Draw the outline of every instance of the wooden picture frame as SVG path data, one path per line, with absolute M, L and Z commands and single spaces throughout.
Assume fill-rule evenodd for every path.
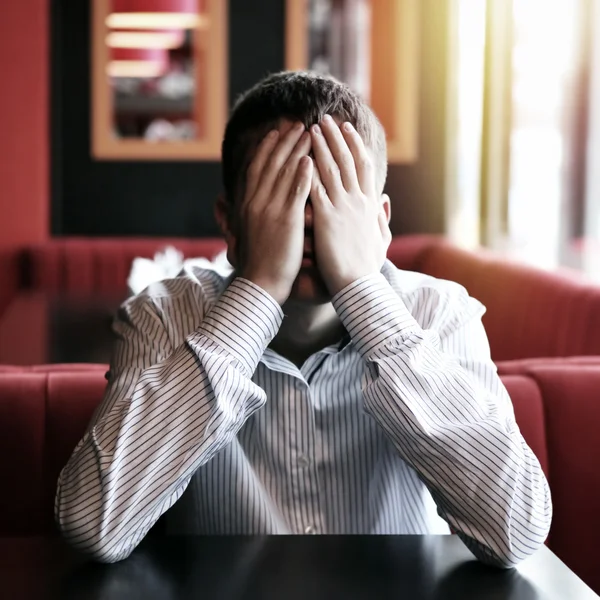
M 228 66 L 227 49 L 228 43 L 227 0 L 205 0 L 206 12 L 205 26 L 193 30 L 196 74 L 198 82 L 210 82 L 201 94 L 195 94 L 194 107 L 195 118 L 201 122 L 199 138 L 192 140 L 155 143 L 136 138 L 117 138 L 112 135 L 113 123 L 113 95 L 106 72 L 109 56 L 109 49 L 104 41 L 109 31 L 106 22 L 110 9 L 110 0 L 92 0 L 91 87 L 91 155 L 98 160 L 220 160 L 222 137 L 226 122 L 228 109 Z
M 386 130 L 388 149 L 388 162 L 398 164 L 414 162 L 418 157 L 419 29 L 419 0 L 371 0 L 371 24 L 373 32 L 371 36 L 371 95 L 370 104 Z M 286 0 L 285 59 L 286 68 L 292 70 L 304 70 L 308 68 L 309 56 L 308 26 L 310 0 Z

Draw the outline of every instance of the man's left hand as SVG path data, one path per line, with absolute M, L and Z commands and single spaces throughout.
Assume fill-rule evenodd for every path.
M 357 279 L 380 271 L 385 260 L 387 251 L 392 238 L 383 204 L 390 200 L 378 194 L 373 162 L 359 134 L 351 124 L 346 122 L 340 126 L 328 115 L 319 124 L 311 127 L 312 146 L 316 167 L 310 192 L 313 211 L 314 244 L 317 263 L 324 281 L 332 296 Z

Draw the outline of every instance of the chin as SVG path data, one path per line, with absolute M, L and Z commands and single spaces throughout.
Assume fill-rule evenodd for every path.
M 330 302 L 332 298 L 326 286 L 317 269 L 312 268 L 303 268 L 300 272 L 294 283 L 289 299 L 295 302 L 310 304 L 322 304 Z

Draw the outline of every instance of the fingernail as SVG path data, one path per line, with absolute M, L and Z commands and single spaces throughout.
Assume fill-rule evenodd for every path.
M 275 130 L 271 130 L 267 135 L 267 137 L 271 139 L 277 137 L 279 133 L 278 130 L 274 129 Z
M 321 134 L 321 130 L 319 126 L 319 125 L 316 124 L 312 126 L 312 130 L 316 135 L 320 135 Z
M 322 118 L 325 120 L 329 122 L 333 121 L 333 119 L 331 115 L 327 114 Z
M 354 128 L 350 122 L 345 122 L 343 125 L 343 129 L 347 132 L 352 132 Z

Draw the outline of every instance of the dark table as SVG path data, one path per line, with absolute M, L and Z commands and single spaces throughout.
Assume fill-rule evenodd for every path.
M 18 294 L 0 315 L 0 364 L 27 365 L 61 363 L 109 363 L 114 338 L 111 331 L 111 323 L 120 305 L 127 297 L 126 293 L 109 295 L 103 294 L 62 294 L 34 291 L 23 291 Z
M 515 569 L 503 570 L 485 566 L 477 562 L 456 536 L 273 536 L 269 537 L 172 537 L 145 541 L 127 560 L 111 565 L 93 564 L 70 550 L 58 539 L 30 538 L 0 539 L 0 597 L 8 599 L 115 600 L 174 600 L 183 599 L 232 600 L 269 599 L 348 600 L 404 599 L 411 600 L 588 600 L 600 598 L 545 547 Z

